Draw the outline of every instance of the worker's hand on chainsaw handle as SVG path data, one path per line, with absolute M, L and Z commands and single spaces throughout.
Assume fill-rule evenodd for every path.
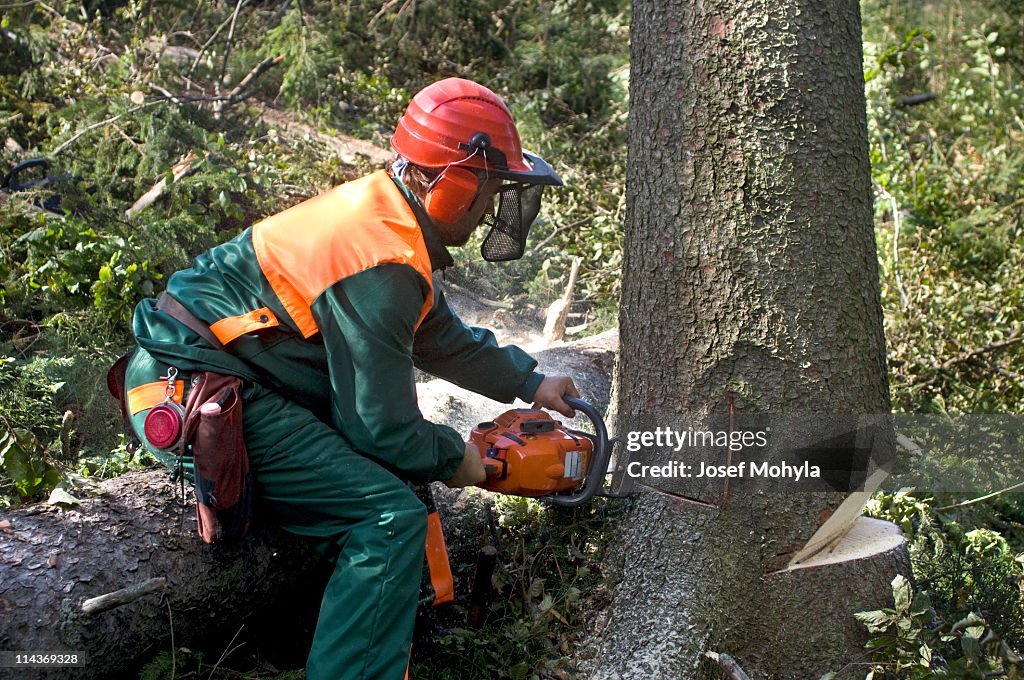
M 533 408 L 544 408 L 556 411 L 561 414 L 570 418 L 575 416 L 575 410 L 564 401 L 563 396 L 569 396 L 579 398 L 580 395 L 571 377 L 562 375 L 546 376 L 535 391 Z
M 458 488 L 478 484 L 486 479 L 486 472 L 483 465 L 480 452 L 475 444 L 466 441 L 463 460 L 454 476 L 443 483 L 450 488 Z

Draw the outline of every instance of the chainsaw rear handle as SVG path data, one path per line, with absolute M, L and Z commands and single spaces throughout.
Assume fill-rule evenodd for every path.
M 23 191 L 34 187 L 45 182 L 46 178 L 23 183 L 18 180 L 21 173 L 36 167 L 42 167 L 44 172 L 49 170 L 50 162 L 47 158 L 34 158 L 19 163 L 12 168 L 4 180 L 0 188 L 5 188 L 11 191 Z
M 573 434 L 580 434 L 589 438 L 594 444 L 593 457 L 589 464 L 585 482 L 583 488 L 578 492 L 570 494 L 558 494 L 547 497 L 551 502 L 557 505 L 568 507 L 575 507 L 585 503 L 602 490 L 611 454 L 611 447 L 605 423 L 600 413 L 589 403 L 579 398 L 563 396 L 563 400 L 571 407 L 583 413 L 592 423 L 595 431 L 594 435 L 574 430 Z

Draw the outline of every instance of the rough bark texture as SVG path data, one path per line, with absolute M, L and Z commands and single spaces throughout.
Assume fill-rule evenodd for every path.
M 71 511 L 37 505 L 0 516 L 11 523 L 9 529 L 0 528 L 0 651 L 82 651 L 88 661 L 84 668 L 18 670 L 18 678 L 90 678 L 131 677 L 136 666 L 158 650 L 169 649 L 172 629 L 176 646 L 224 648 L 227 641 L 251 615 L 272 605 L 283 611 L 289 602 L 310 600 L 309 583 L 319 582 L 318 557 L 297 538 L 269 529 L 257 530 L 237 546 L 203 545 L 195 533 L 194 506 L 181 507 L 165 470 L 128 474 L 101 484 L 102 495 L 84 500 Z M 454 491 L 435 484 L 461 600 L 468 596 L 486 509 L 486 498 L 475 491 Z M 537 353 L 542 370 L 573 374 L 585 395 L 603 410 L 607 405 L 616 333 Z M 427 417 L 465 431 L 509 408 L 439 380 L 421 385 L 421 408 Z M 167 578 L 167 589 L 110 610 L 89 615 L 81 614 L 82 601 L 139 584 L 158 576 Z
M 204 545 L 197 539 L 193 506 L 184 509 L 176 498 L 166 470 L 132 473 L 101 483 L 102 495 L 84 500 L 71 511 L 35 506 L 6 514 L 12 532 L 0 534 L 0 649 L 12 651 L 84 651 L 87 662 L 83 668 L 18 670 L 18 678 L 109 678 L 133 668 L 148 655 L 168 647 L 172 631 L 177 645 L 191 645 L 228 636 L 254 611 L 288 592 L 316 560 L 304 544 L 282 533 L 262 529 L 236 545 Z M 117 608 L 90 615 L 81 613 L 82 601 L 135 585 L 155 577 L 166 577 L 167 587 L 163 594 L 150 594 Z
M 760 636 L 760 647 L 751 644 L 745 652 L 752 667 L 786 669 L 778 674 L 784 677 L 819 678 L 822 668 L 840 669 L 834 665 L 837 650 L 848 649 L 852 640 L 859 651 L 868 638 L 866 628 L 846 613 L 877 609 L 883 606 L 892 607 L 893 598 L 891 582 L 896 573 L 910 577 L 911 569 L 902 530 L 890 523 L 861 516 L 848 536 L 849 552 L 834 559 L 823 553 L 806 566 L 769 573 L 762 577 L 769 600 L 761 605 L 768 612 L 786 612 L 777 618 L 770 637 Z M 796 642 L 803 643 L 798 655 L 792 654 L 791 647 Z M 824 620 L 828 625 L 807 625 Z M 860 651 L 861 660 L 866 660 L 867 654 Z
M 621 346 L 613 399 L 620 434 L 637 422 L 668 424 L 674 416 L 703 418 L 732 408 L 741 413 L 886 413 L 889 407 L 870 192 L 859 13 L 856 0 L 707 0 L 636 0 L 633 11 L 627 218 L 620 322 Z M 704 505 L 681 499 L 671 479 L 647 481 L 654 487 L 635 496 L 619 538 L 624 547 L 617 568 L 621 578 L 608 618 L 592 639 L 590 670 L 594 677 L 653 678 L 717 677 L 720 672 L 703 654 L 709 650 L 733 655 L 753 677 L 806 677 L 838 667 L 859 641 L 845 637 L 826 656 L 811 651 L 822 627 L 845 629 L 850 610 L 812 619 L 799 609 L 799 577 L 791 583 L 792 601 L 780 596 L 773 580 L 763 578 L 813 534 L 844 494 L 774 493 L 731 494 L 727 504 Z M 781 620 L 792 635 L 784 642 L 775 638 Z M 661 463 L 680 456 L 665 452 L 647 460 Z M 784 650 L 770 658 L 761 652 L 772 643 Z M 809 670 L 800 659 L 814 657 L 819 666 Z

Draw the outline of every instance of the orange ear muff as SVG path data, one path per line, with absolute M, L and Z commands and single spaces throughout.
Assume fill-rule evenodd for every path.
M 431 218 L 442 222 L 451 223 L 456 222 L 469 211 L 478 193 L 478 179 L 476 174 L 468 169 L 449 166 L 438 177 L 427 192 L 424 203 L 424 207 L 427 213 Z

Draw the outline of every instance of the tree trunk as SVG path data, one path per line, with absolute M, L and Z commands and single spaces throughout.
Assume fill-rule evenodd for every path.
M 890 411 L 872 219 L 859 13 L 856 0 L 707 0 L 636 0 L 633 11 L 627 217 L 620 322 L 621 344 L 613 397 L 618 432 L 731 421 L 747 414 L 878 414 Z M 730 654 L 752 677 L 809 678 L 837 668 L 864 642 L 851 622 L 854 610 L 891 604 L 890 578 L 906 565 L 900 540 L 869 543 L 845 562 L 780 572 L 846 495 L 719 486 L 693 494 L 676 479 L 643 478 L 621 528 L 616 597 L 588 648 L 592 677 L 655 678 L 720 677 L 705 651 Z M 695 447 L 675 451 L 655 448 L 637 453 L 643 463 L 723 463 Z M 828 425 L 811 419 L 805 437 L 828 437 Z M 884 432 L 874 444 L 877 453 L 892 455 Z M 827 574 L 857 576 L 849 586 L 832 582 Z M 802 610 L 811 594 L 821 606 Z

